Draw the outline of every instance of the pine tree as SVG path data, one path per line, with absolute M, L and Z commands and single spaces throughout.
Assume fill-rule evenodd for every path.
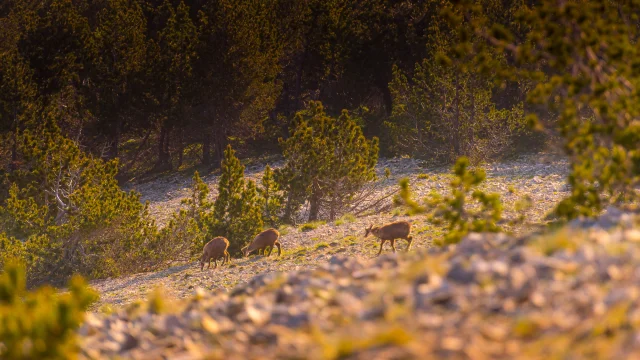
M 411 213 L 418 214 L 430 212 L 430 220 L 436 223 L 443 221 L 447 223 L 447 232 L 444 237 L 444 241 L 436 240 L 436 244 L 450 244 L 459 242 L 468 232 L 498 232 L 502 230 L 497 223 L 501 220 L 502 206 L 499 195 L 495 193 L 487 193 L 478 188 L 487 177 L 483 169 L 477 169 L 469 170 L 469 160 L 465 157 L 460 157 L 453 168 L 453 178 L 450 184 L 451 194 L 443 196 L 438 193 L 432 193 L 426 204 L 422 205 L 412 199 L 409 187 L 408 179 L 403 179 L 400 184 L 402 190 L 395 200 L 408 206 Z
M 295 120 L 295 126 L 290 137 L 286 140 L 281 140 L 286 164 L 277 174 L 287 193 L 286 216 L 290 221 L 301 204 L 308 200 L 310 204 L 309 221 L 317 220 L 323 209 L 332 220 L 348 207 L 350 199 L 368 182 L 375 179 L 375 167 L 378 157 L 378 139 L 366 140 L 360 127 L 345 109 L 338 118 L 328 116 L 320 102 L 311 102 L 306 110 L 298 113 Z
M 564 148 L 571 162 L 571 171 L 568 181 L 572 189 L 571 195 L 560 203 L 556 210 L 557 214 L 567 219 L 583 216 L 595 216 L 608 204 L 628 204 L 638 199 L 637 187 L 640 183 L 640 104 L 640 58 L 636 40 L 639 34 L 636 18 L 640 7 L 639 2 L 573 1 L 543 0 L 519 12 L 517 18 L 520 27 L 528 30 L 526 36 L 517 36 L 503 24 L 493 22 L 484 14 L 482 6 L 471 1 L 463 1 L 458 8 L 443 14 L 455 27 L 469 21 L 471 30 L 462 35 L 456 52 L 463 54 L 471 49 L 481 54 L 476 65 L 504 78 L 523 78 L 535 81 L 535 85 L 527 95 L 531 104 L 544 105 L 556 114 L 552 121 L 540 120 L 536 114 L 528 114 L 528 120 L 533 125 L 557 130 L 564 140 Z M 496 64 L 488 54 L 496 50 L 508 53 L 513 59 L 512 64 Z M 472 35 L 487 41 L 475 43 L 468 41 Z M 544 73 L 538 64 L 545 64 Z
M 190 190 L 190 196 L 182 201 L 182 205 L 186 205 L 188 214 L 192 218 L 196 220 L 200 227 L 203 227 L 203 222 L 206 215 L 210 210 L 213 205 L 208 199 L 209 193 L 210 193 L 208 185 L 201 178 L 198 171 L 196 171 L 192 179 L 192 185 Z
M 141 79 L 142 71 L 146 65 L 147 41 L 146 37 L 147 25 L 140 2 L 121 0 L 108 0 L 97 14 L 97 22 L 87 46 L 91 60 L 91 85 L 90 93 L 93 100 L 93 113 L 98 118 L 99 124 L 109 134 L 110 150 L 110 157 L 115 158 L 119 156 L 119 145 L 125 124 L 126 114 L 133 110 L 133 94 L 137 80 Z
M 175 9 L 169 0 L 165 0 L 159 10 L 162 16 L 166 16 L 166 24 L 158 34 L 157 53 L 158 60 L 155 64 L 154 75 L 158 78 L 156 82 L 157 86 L 155 90 L 162 114 L 162 118 L 160 126 L 160 137 L 158 145 L 158 156 L 157 169 L 168 169 L 172 168 L 170 152 L 170 133 L 174 128 L 181 129 L 180 122 L 189 118 L 180 113 L 184 99 L 193 80 L 193 64 L 197 58 L 198 34 L 198 28 L 189 15 L 190 8 L 182 0 Z
M 224 153 L 224 158 L 221 164 L 222 173 L 218 185 L 218 195 L 213 206 L 213 211 L 208 218 L 208 232 L 210 237 L 225 236 L 230 242 L 229 252 L 236 255 L 240 254 L 240 249 L 257 235 L 263 226 L 262 211 L 254 181 L 244 181 L 244 167 L 235 155 L 235 152 L 229 144 Z
M 264 171 L 264 172 L 261 182 L 261 186 L 258 190 L 263 209 L 262 216 L 264 223 L 275 227 L 278 222 L 279 214 L 282 208 L 283 197 L 278 183 L 275 178 L 275 173 L 268 164 Z
M 208 200 L 209 190 L 208 186 L 201 178 L 197 170 L 193 177 L 189 197 L 182 200 L 181 204 L 186 207 L 173 214 L 168 224 L 159 231 L 158 242 L 163 244 L 162 246 L 163 250 L 168 252 L 167 257 L 173 257 L 178 256 L 189 260 L 200 254 L 207 240 L 206 225 L 206 221 L 213 204 Z
M 25 166 L 11 173 L 7 180 L 10 185 L 9 195 L 0 206 L 0 225 L 6 236 L 20 240 L 24 243 L 28 271 L 30 283 L 48 282 L 57 283 L 66 279 L 73 273 L 79 273 L 93 277 L 111 276 L 129 272 L 146 270 L 162 261 L 153 251 L 156 238 L 155 225 L 149 220 L 147 206 L 141 203 L 139 194 L 121 191 L 116 180 L 118 161 L 105 161 L 93 158 L 81 151 L 77 144 L 62 135 L 54 120 L 57 116 L 56 109 L 48 109 L 43 115 L 45 120 L 34 130 L 23 131 L 19 149 L 25 160 Z
M 489 159 L 512 147 L 517 136 L 525 133 L 524 107 L 521 99 L 500 105 L 498 99 L 505 97 L 500 90 L 506 82 L 495 82 L 493 75 L 484 73 L 471 64 L 475 55 L 472 51 L 459 58 L 454 56 L 456 34 L 469 29 L 462 28 L 452 28 L 438 16 L 434 16 L 427 46 L 430 56 L 415 64 L 410 76 L 396 66 L 393 67 L 393 79 L 389 85 L 393 100 L 393 115 L 384 123 L 391 133 L 393 148 L 396 153 L 454 161 L 460 156 L 466 156 L 474 163 Z M 505 56 L 497 51 L 485 55 L 497 64 L 506 64 Z M 444 3 L 443 8 L 450 8 L 451 4 Z M 480 41 L 477 37 L 473 37 L 470 42 Z
M 262 229 L 264 225 L 262 218 L 262 212 L 261 203 L 255 182 L 248 179 L 242 192 L 240 206 L 240 211 L 234 214 L 235 215 L 232 222 L 232 232 L 234 240 L 232 247 L 230 239 L 230 251 L 239 254 L 241 248 L 251 241 Z M 236 243 L 238 246 L 236 249 Z
M 35 107 L 34 100 L 36 93 L 36 87 L 32 79 L 33 71 L 20 55 L 16 43 L 9 47 L 9 42 L 5 40 L 5 49 L 0 52 L 0 157 L 6 152 L 8 163 L 7 170 L 14 170 L 18 164 L 18 139 L 19 133 L 25 122 L 30 118 L 29 113 Z M 2 175 L 2 166 L 4 161 L 0 160 L 0 175 Z M 0 183 L 0 198 L 4 192 Z

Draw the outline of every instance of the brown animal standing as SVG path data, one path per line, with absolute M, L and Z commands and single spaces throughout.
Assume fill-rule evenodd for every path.
M 275 245 L 278 249 L 278 256 L 282 255 L 281 254 L 281 245 L 278 239 L 280 235 L 276 229 L 271 228 L 262 232 L 255 237 L 251 244 L 241 249 L 243 253 L 244 257 L 246 257 L 253 251 L 258 250 L 262 250 L 265 255 L 269 257 Z M 269 248 L 269 253 L 266 252 L 267 248 Z
M 380 249 L 377 255 L 378 257 L 380 255 L 384 244 L 386 241 L 390 241 L 394 253 L 396 252 L 395 245 L 395 239 L 404 239 L 408 241 L 407 253 L 410 250 L 412 242 L 412 236 L 410 236 L 411 228 L 411 224 L 406 221 L 397 221 L 378 227 L 373 227 L 373 225 L 366 229 L 365 230 L 365 239 L 370 233 L 372 234 L 381 240 Z
M 208 270 L 210 267 L 211 260 L 214 260 L 214 269 L 217 268 L 217 259 L 223 256 L 223 261 L 222 265 L 230 261 L 230 255 L 227 250 L 229 246 L 229 242 L 226 238 L 222 237 L 216 237 L 210 241 L 204 246 L 203 250 L 203 254 L 200 259 L 201 271 L 202 271 L 206 262 L 208 262 Z

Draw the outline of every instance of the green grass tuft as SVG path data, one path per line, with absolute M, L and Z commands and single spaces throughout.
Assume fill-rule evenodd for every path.
M 278 231 L 282 237 L 290 233 L 291 227 L 286 225 L 285 225 L 278 227 Z
M 313 230 L 321 226 L 326 224 L 326 221 L 315 221 L 307 223 L 306 223 L 300 226 L 299 230 L 303 232 L 305 232 Z
M 346 214 L 342 216 L 342 217 L 335 221 L 335 225 L 339 226 L 344 224 L 347 223 L 352 223 L 356 221 L 356 217 L 352 214 Z

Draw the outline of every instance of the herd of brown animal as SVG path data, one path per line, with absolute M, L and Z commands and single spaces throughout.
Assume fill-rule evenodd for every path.
M 396 253 L 395 244 L 395 239 L 403 239 L 408 242 L 407 251 L 409 251 L 412 243 L 411 228 L 411 224 L 406 221 L 396 221 L 377 228 L 372 226 L 365 229 L 365 239 L 370 233 L 381 240 L 378 256 L 381 254 L 383 246 L 386 241 L 390 241 L 393 252 Z M 281 256 L 281 245 L 278 240 L 280 235 L 276 229 L 271 228 L 258 234 L 249 245 L 241 249 L 245 258 L 253 251 L 257 251 L 270 256 L 274 247 L 278 247 L 278 256 Z M 214 269 L 217 268 L 217 260 L 223 257 L 223 264 L 230 262 L 230 255 L 227 250 L 229 246 L 229 241 L 223 237 L 216 237 L 210 241 L 204 246 L 203 253 L 200 259 L 201 271 L 204 269 L 204 264 L 208 263 L 208 270 L 210 267 L 212 259 L 214 262 Z

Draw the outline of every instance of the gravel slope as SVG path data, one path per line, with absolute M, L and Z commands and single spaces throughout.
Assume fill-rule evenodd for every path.
M 610 209 L 597 221 L 575 221 L 560 231 L 548 235 L 516 238 L 500 234 L 471 234 L 456 246 L 423 248 L 404 254 L 388 254 L 372 260 L 338 254 L 310 269 L 259 274 L 229 292 L 197 290 L 189 300 L 166 304 L 157 298 L 147 303 L 134 304 L 111 315 L 90 314 L 80 331 L 82 359 L 114 358 L 131 359 L 265 359 L 270 358 L 307 359 L 547 359 L 635 359 L 640 355 L 640 215 Z
M 443 247 L 430 246 L 433 240 L 441 236 L 443 228 L 427 223 L 423 216 L 406 217 L 402 209 L 328 223 L 306 232 L 293 227 L 281 228 L 284 251 L 281 257 L 254 256 L 248 259 L 232 259 L 232 264 L 200 272 L 197 264 L 180 265 L 163 271 L 92 282 L 102 296 L 80 330 L 81 359 L 339 359 L 608 359 L 640 359 L 640 214 L 610 208 L 596 221 L 575 221 L 555 232 L 544 235 L 525 235 L 542 223 L 554 204 L 569 193 L 564 181 L 568 163 L 553 156 L 537 155 L 487 166 L 486 190 L 502 194 L 506 219 L 515 219 L 514 202 L 525 194 L 534 201 L 524 223 L 516 227 L 505 225 L 511 234 L 470 234 L 458 245 Z M 394 189 L 401 177 L 409 177 L 416 197 L 426 196 L 431 190 L 445 191 L 450 177 L 448 169 L 423 169 L 418 161 L 407 159 L 383 159 L 378 171 L 390 167 L 394 176 L 378 186 L 381 194 Z M 176 176 L 134 186 L 150 204 L 152 213 L 161 222 L 177 208 L 190 179 Z M 414 245 L 408 254 L 402 241 L 395 255 L 386 247 L 383 256 L 375 257 L 379 244 L 371 238 L 363 239 L 365 225 L 407 218 L 413 223 Z M 260 168 L 247 170 L 250 177 L 259 178 Z M 216 176 L 207 176 L 205 181 L 215 186 Z
M 413 249 L 424 249 L 429 247 L 433 239 L 441 235 L 442 229 L 427 223 L 424 217 L 406 217 L 399 208 L 388 212 L 359 217 L 352 221 L 338 221 L 320 226 L 309 231 L 301 231 L 297 228 L 287 227 L 281 229 L 284 253 L 279 259 L 273 253 L 270 258 L 255 256 L 248 259 L 232 259 L 232 265 L 200 272 L 198 264 L 177 266 L 160 272 L 140 274 L 114 279 L 94 281 L 91 285 L 100 292 L 101 298 L 95 309 L 108 305 L 114 307 L 125 305 L 145 296 L 156 287 L 161 287 L 169 297 L 180 298 L 191 297 L 198 286 L 207 291 L 216 289 L 228 290 L 247 281 L 254 275 L 313 269 L 327 262 L 332 256 L 339 254 L 361 260 L 373 258 L 378 250 L 378 243 L 371 236 L 363 240 L 364 228 L 369 225 L 404 219 L 412 222 L 414 238 Z M 488 176 L 486 190 L 500 193 L 505 207 L 504 218 L 515 219 L 514 203 L 522 196 L 529 195 L 533 201 L 533 206 L 527 213 L 526 224 L 516 228 L 506 227 L 516 234 L 529 231 L 532 224 L 540 224 L 556 202 L 567 194 L 564 180 L 566 176 L 567 162 L 557 156 L 540 154 L 500 163 L 490 164 L 485 167 Z M 382 180 L 377 193 L 386 194 L 396 189 L 399 179 L 409 176 L 412 190 L 417 198 L 424 197 L 433 189 L 444 192 L 450 180 L 450 168 L 424 169 L 419 161 L 412 159 L 381 159 L 377 170 L 382 174 L 386 166 L 393 174 L 389 179 Z M 162 224 L 180 205 L 181 198 L 186 196 L 190 178 L 183 175 L 173 175 L 167 178 L 131 186 L 142 194 L 143 200 L 150 202 L 151 214 Z M 246 172 L 248 178 L 259 179 L 264 165 L 249 167 Z M 217 176 L 210 175 L 203 178 L 211 187 L 214 198 Z M 406 244 L 400 241 L 398 247 L 403 252 Z M 391 252 L 388 243 L 383 253 Z

